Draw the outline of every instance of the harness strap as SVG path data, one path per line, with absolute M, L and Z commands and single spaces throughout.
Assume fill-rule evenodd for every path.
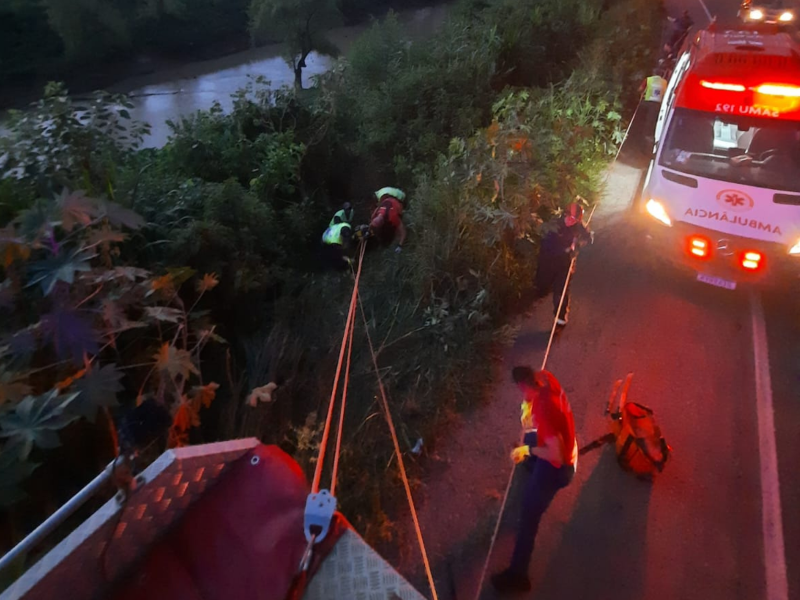
M 662 454 L 662 460 L 656 461 L 650 454 L 646 446 L 643 438 L 638 438 L 633 435 L 629 435 L 619 453 L 619 458 L 622 465 L 623 461 L 625 466 L 629 465 L 629 461 L 624 458 L 627 454 L 631 445 L 635 442 L 638 448 L 642 453 L 658 471 L 659 473 L 663 471 L 669 455 L 669 447 L 665 440 L 661 435 L 657 426 L 655 432 L 659 438 Z
M 609 433 L 603 436 L 602 436 L 591 442 L 579 449 L 579 455 L 583 455 L 591 451 L 615 440 L 615 437 L 613 433 Z
M 635 439 L 633 435 L 629 435 L 625 441 L 618 455 L 618 459 L 624 468 L 629 468 L 629 461 L 625 460 L 624 459 L 631 445 Z

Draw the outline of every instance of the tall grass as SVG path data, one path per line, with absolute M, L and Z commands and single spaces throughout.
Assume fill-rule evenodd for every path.
M 429 452 L 455 413 L 483 401 L 491 378 L 491 359 L 499 345 L 510 339 L 509 319 L 531 288 L 540 224 L 577 195 L 595 200 L 603 170 L 617 149 L 641 81 L 652 64 L 662 17 L 660 6 L 647 0 L 616 0 L 605 8 L 593 0 L 498 1 L 475 13 L 467 6 L 440 36 L 420 48 L 406 45 L 394 20 L 379 24 L 356 44 L 353 56 L 322 81 L 323 93 L 334 109 L 338 138 L 363 160 L 363 192 L 397 181 L 411 190 L 406 221 L 411 231 L 406 252 L 367 254 L 360 291 L 393 412 L 415 483 L 424 474 L 425 460 L 407 452 L 421 436 Z M 314 276 L 288 300 L 277 344 L 299 343 L 292 360 L 301 361 L 272 406 L 259 408 L 260 420 L 246 421 L 239 433 L 260 433 L 294 451 L 310 471 L 317 448 L 308 442 L 324 414 L 308 418 L 309 411 L 324 410 L 327 401 L 352 278 L 331 274 Z M 339 496 L 343 510 L 372 544 L 404 545 L 389 515 L 403 515 L 403 505 L 388 433 L 376 400 L 377 389 L 360 317 L 357 322 Z M 292 424 L 275 431 L 279 403 L 291 403 Z

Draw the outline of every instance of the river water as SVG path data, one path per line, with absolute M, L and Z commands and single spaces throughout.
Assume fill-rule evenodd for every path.
M 176 120 L 195 111 L 209 109 L 216 100 L 227 112 L 232 106 L 231 94 L 248 84 L 248 77 L 264 76 L 273 87 L 290 86 L 294 84 L 294 73 L 281 56 L 281 45 L 271 45 L 204 62 L 193 63 L 143 76 L 128 79 L 112 87 L 109 91 L 129 93 L 135 107 L 131 117 L 151 124 L 151 133 L 144 143 L 145 147 L 159 147 L 165 144 L 170 133 L 166 120 Z M 445 20 L 449 8 L 446 3 L 435 6 L 400 12 L 397 16 L 411 39 L 420 39 L 431 36 Z M 328 36 L 345 54 L 356 39 L 370 24 L 334 29 Z M 312 76 L 322 74 L 330 68 L 333 59 L 313 53 L 307 58 L 307 67 L 303 72 L 304 85 L 310 85 Z

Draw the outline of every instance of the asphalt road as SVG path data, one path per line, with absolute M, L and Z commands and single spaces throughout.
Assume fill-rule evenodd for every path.
M 762 515 L 762 487 L 758 403 L 756 369 L 770 371 L 775 388 L 787 391 L 774 394 L 776 421 L 783 424 L 784 405 L 792 406 L 792 372 L 783 367 L 797 336 L 771 337 L 767 345 L 773 369 L 755 360 L 753 311 L 761 300 L 746 291 L 732 293 L 706 286 L 651 259 L 625 220 L 610 207 L 599 218 L 596 245 L 581 257 L 574 287 L 574 308 L 570 325 L 556 343 L 547 366 L 565 382 L 576 416 L 576 427 L 585 442 L 604 432 L 602 406 L 614 380 L 634 372 L 631 399 L 653 407 L 674 454 L 665 472 L 651 485 L 638 482 L 618 469 L 611 447 L 582 458 L 577 484 L 555 509 L 540 541 L 532 571 L 537 599 L 620 598 L 740 599 L 789 598 L 773 582 L 768 595 Z M 550 314 L 546 305 L 528 322 L 509 355 L 511 361 L 539 362 L 546 337 L 541 328 Z M 791 506 L 791 491 L 800 488 L 788 462 L 796 453 L 789 430 L 777 445 L 784 506 Z M 788 308 L 779 302 L 767 310 L 770 331 L 788 333 Z M 513 511 L 496 552 L 507 557 L 513 534 Z M 799 540 L 797 524 L 787 521 L 784 527 L 784 540 Z M 617 168 L 609 192 L 613 195 L 615 183 L 636 174 Z M 800 564 L 789 570 L 796 584 Z
M 556 340 L 547 366 L 565 384 L 573 409 L 581 445 L 606 432 L 603 407 L 614 381 L 634 372 L 630 399 L 651 406 L 674 453 L 664 473 L 652 484 L 642 483 L 618 469 L 612 447 L 605 447 L 581 458 L 575 481 L 559 494 L 541 524 L 530 572 L 534 590 L 528 597 L 540 600 L 694 600 L 800 600 L 800 473 L 795 465 L 800 456 L 800 317 L 793 294 L 747 290 L 727 291 L 702 284 L 653 260 L 630 225 L 625 209 L 640 183 L 640 171 L 617 164 L 611 169 L 605 198 L 593 224 L 597 233 L 595 244 L 580 256 L 573 286 L 573 309 L 568 327 Z M 440 599 L 474 599 L 511 466 L 507 455 L 518 430 L 519 393 L 509 380 L 511 367 L 517 364 L 541 365 L 552 322 L 552 306 L 543 301 L 520 324 L 520 331 L 498 369 L 499 385 L 488 403 L 470 414 L 440 442 L 430 460 L 430 472 L 418 494 L 418 507 Z M 504 568 L 510 558 L 519 506 L 519 475 L 513 484 L 480 598 L 495 598 L 487 576 Z M 668 11 L 675 16 L 688 7 L 699 27 L 708 23 L 707 12 L 722 21 L 735 17 L 736 1 L 669 0 Z M 428 588 L 419 570 L 419 553 L 412 553 L 401 568 L 423 592 Z
M 652 406 L 674 453 L 664 473 L 652 484 L 640 482 L 618 469 L 610 446 L 582 457 L 574 483 L 559 494 L 541 525 L 530 573 L 535 591 L 529 597 L 543 600 L 616 599 L 788 600 L 800 598 L 800 476 L 793 464 L 800 454 L 799 345 L 800 326 L 791 296 L 727 291 L 701 284 L 652 260 L 630 228 L 624 210 L 639 181 L 639 171 L 618 165 L 612 171 L 605 203 L 595 219 L 596 243 L 580 257 L 573 287 L 573 309 L 568 327 L 556 340 L 547 366 L 563 381 L 572 404 L 581 445 L 606 432 L 602 408 L 615 379 L 634 373 L 630 399 Z M 474 599 L 510 468 L 508 452 L 518 430 L 519 391 L 507 380 L 514 364 L 541 364 L 552 320 L 552 307 L 544 301 L 521 324 L 516 340 L 498 369 L 499 384 L 491 401 L 468 416 L 437 445 L 430 472 L 418 496 L 420 515 L 441 598 Z M 518 512 L 519 481 L 514 481 L 488 573 L 503 569 L 510 557 Z M 776 539 L 764 526 L 762 485 L 779 490 L 784 551 L 776 554 Z M 777 478 L 761 468 L 771 439 L 776 448 Z M 419 556 L 414 552 L 403 570 L 424 591 L 424 578 L 418 577 Z M 773 434 L 758 425 L 772 399 L 775 425 Z M 494 598 L 487 579 L 481 598 Z M 765 343 L 753 344 L 764 330 Z M 781 579 L 783 559 L 787 570 Z

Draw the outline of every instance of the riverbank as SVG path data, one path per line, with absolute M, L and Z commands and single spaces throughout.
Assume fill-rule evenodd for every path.
M 182 62 L 178 61 L 166 62 L 158 69 L 124 78 L 112 85 L 102 86 L 110 92 L 129 94 L 133 107 L 129 113 L 135 120 L 147 123 L 151 126 L 149 135 L 144 138 L 143 147 L 158 148 L 166 143 L 171 133 L 168 121 L 177 122 L 199 110 L 207 110 L 217 102 L 226 113 L 232 109 L 232 95 L 247 85 L 254 76 L 268 80 L 272 89 L 294 85 L 294 74 L 283 58 L 283 45 L 275 44 L 253 48 L 204 61 Z M 407 39 L 418 40 L 430 38 L 446 21 L 454 4 L 451 2 L 395 13 Z M 327 36 L 344 53 L 348 53 L 355 41 L 369 28 L 370 23 L 332 29 Z M 330 69 L 334 59 L 313 53 L 308 58 L 303 74 L 305 84 L 310 85 L 312 77 L 321 75 Z M 75 89 L 68 86 L 72 95 L 80 95 Z
M 280 57 L 283 47 L 279 44 L 268 44 L 252 47 L 249 35 L 243 31 L 209 43 L 197 43 L 178 51 L 160 53 L 144 51 L 130 56 L 92 64 L 67 64 L 61 59 L 54 59 L 39 75 L 14 82 L 5 82 L 0 88 L 0 110 L 21 109 L 41 97 L 42 91 L 48 81 L 63 81 L 74 96 L 100 89 L 129 93 L 144 87 L 167 84 L 171 81 L 199 77 L 266 59 Z M 392 10 L 397 12 L 401 22 L 409 26 L 409 35 L 426 37 L 432 34 L 453 2 L 430 0 L 424 2 L 412 1 L 393 1 L 379 11 L 364 12 L 348 20 L 344 26 L 331 30 L 328 37 L 345 53 L 354 40 L 376 19 L 382 19 Z

